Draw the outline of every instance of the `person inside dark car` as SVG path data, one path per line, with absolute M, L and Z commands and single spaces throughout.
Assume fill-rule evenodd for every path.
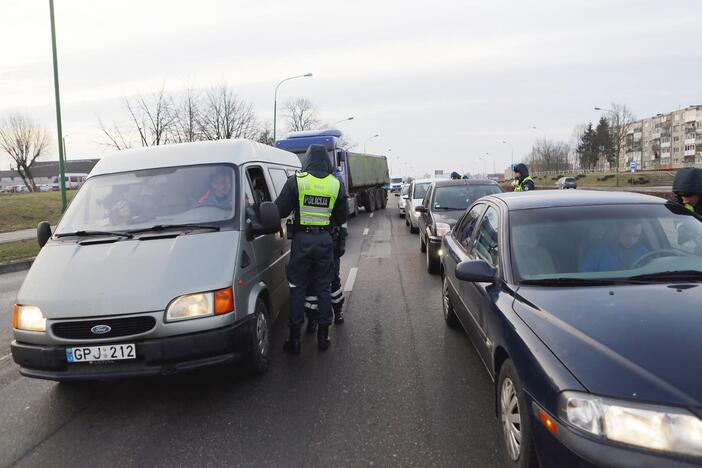
M 579 272 L 591 272 L 616 271 L 630 268 L 634 266 L 639 259 L 649 252 L 648 248 L 641 240 L 643 228 L 642 223 L 637 221 L 620 226 L 616 241 L 604 240 L 596 243 L 586 251 L 579 266 Z

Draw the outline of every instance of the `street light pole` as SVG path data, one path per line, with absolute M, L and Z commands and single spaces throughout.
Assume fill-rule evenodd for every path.
M 343 122 L 348 121 L 354 120 L 354 117 L 352 116 L 345 119 L 340 120 L 336 122 L 331 125 L 333 127 L 338 124 Z
M 52 47 L 55 96 L 58 141 L 59 159 L 59 174 L 61 194 L 62 206 L 61 213 L 65 212 L 67 205 L 67 199 L 65 183 L 64 149 L 61 116 L 59 85 L 58 68 L 56 40 L 54 8 L 53 0 L 49 0 Z
M 281 84 L 287 81 L 298 78 L 309 77 L 313 77 L 312 73 L 306 73 L 308 74 L 292 76 L 282 80 L 278 83 L 275 89 L 274 98 L 274 105 L 273 128 L 273 139 L 274 145 L 276 140 L 277 120 L 277 96 L 278 90 Z
M 378 134 L 374 134 L 374 135 L 368 138 L 364 141 L 364 153 L 366 153 L 366 145 L 368 141 L 372 139 L 381 136 Z
M 619 152 L 620 154 L 619 142 L 617 142 L 616 167 L 615 171 L 616 177 L 616 185 L 618 188 L 620 184 L 619 179 L 619 166 L 620 162 L 619 158 L 620 158 Z M 594 110 L 608 112 L 612 114 L 616 118 L 618 114 L 614 111 L 610 109 L 606 109 L 598 107 L 594 107 Z
M 513 170 L 514 164 L 514 150 L 513 145 L 509 142 L 505 140 L 503 140 L 502 143 L 505 144 L 509 145 L 511 149 L 511 161 L 510 170 Z

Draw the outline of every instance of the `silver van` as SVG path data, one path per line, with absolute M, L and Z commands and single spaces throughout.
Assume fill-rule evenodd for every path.
M 37 234 L 42 248 L 19 291 L 13 317 L 14 340 L 11 346 L 13 357 L 24 376 L 62 381 L 168 374 L 242 359 L 254 374 L 267 371 L 270 352 L 269 336 L 271 325 L 289 297 L 285 270 L 290 248 L 274 200 L 288 177 L 301 167 L 295 154 L 246 140 L 227 140 L 179 144 L 122 151 L 108 155 L 99 160 L 52 234 L 48 223 L 40 223 Z

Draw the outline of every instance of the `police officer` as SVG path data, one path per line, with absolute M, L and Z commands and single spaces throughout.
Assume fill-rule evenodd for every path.
M 287 273 L 290 286 L 289 337 L 284 346 L 285 351 L 292 354 L 299 354 L 301 350 L 300 330 L 304 320 L 305 295 L 310 283 L 317 295 L 319 326 L 317 332 L 318 346 L 319 350 L 326 350 L 330 345 L 329 328 L 332 321 L 332 312 L 330 286 L 334 273 L 334 258 L 332 237 L 330 232 L 332 225 L 342 225 L 346 220 L 346 195 L 343 185 L 332 174 L 332 165 L 325 147 L 321 145 L 311 145 L 305 156 L 303 170 L 288 179 L 275 202 L 283 218 L 294 212 L 292 248 Z
M 678 170 L 674 179 L 672 189 L 678 202 L 694 213 L 702 216 L 702 169 L 690 167 Z
M 535 190 L 535 185 L 533 180 L 530 176 L 526 165 L 521 163 L 514 165 L 513 170 L 515 174 L 515 178 L 516 184 L 513 191 L 517 192 Z

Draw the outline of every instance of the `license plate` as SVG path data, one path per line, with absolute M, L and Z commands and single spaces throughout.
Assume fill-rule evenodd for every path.
M 96 346 L 74 347 L 65 348 L 68 363 L 82 362 L 88 362 L 109 361 L 131 359 L 136 359 L 135 344 L 113 344 L 115 345 Z

